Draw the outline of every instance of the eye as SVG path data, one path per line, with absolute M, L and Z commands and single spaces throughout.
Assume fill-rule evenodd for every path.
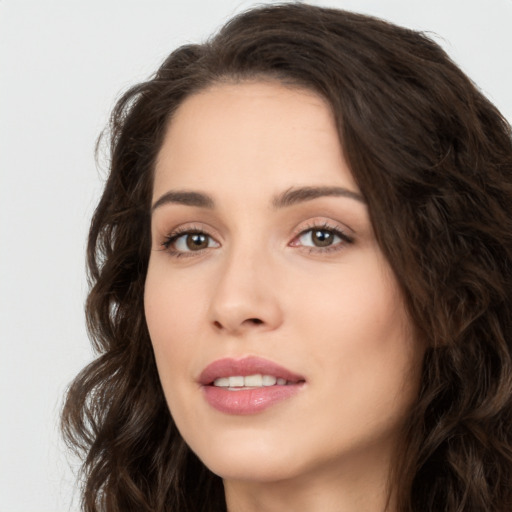
M 175 233 L 167 237 L 162 246 L 172 254 L 179 255 L 185 253 L 198 252 L 206 249 L 219 247 L 219 244 L 209 235 L 201 231 L 187 231 L 185 232 Z
M 346 234 L 340 229 L 324 225 L 320 226 L 314 226 L 301 232 L 292 242 L 290 245 L 296 247 L 302 247 L 307 248 L 311 251 L 315 251 L 319 252 L 333 250 L 341 249 L 345 244 L 354 242 L 353 241 L 352 237 Z
M 314 228 L 302 233 L 298 238 L 300 244 L 304 246 L 315 247 L 328 247 L 333 245 L 333 244 L 341 242 L 343 240 L 332 230 Z

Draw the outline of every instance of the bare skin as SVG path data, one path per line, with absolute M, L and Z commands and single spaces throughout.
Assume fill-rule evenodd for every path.
M 152 247 L 145 292 L 146 318 L 167 403 L 182 436 L 207 467 L 223 478 L 229 512 L 270 512 L 288 510 L 332 512 L 382 512 L 386 505 L 389 470 L 405 416 L 416 396 L 423 350 L 415 339 L 396 280 L 376 241 L 365 202 L 344 159 L 330 110 L 323 100 L 308 90 L 288 88 L 275 82 L 257 82 L 217 85 L 190 97 L 180 106 L 170 124 L 157 161 L 153 194 Z M 233 414 L 218 410 L 207 401 L 199 376 L 206 366 L 224 357 L 238 359 L 253 355 L 278 364 L 303 377 L 298 393 L 252 414 Z

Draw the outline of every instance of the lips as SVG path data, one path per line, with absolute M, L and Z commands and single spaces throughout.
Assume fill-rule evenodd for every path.
M 256 374 L 267 375 L 271 375 L 293 383 L 297 383 L 306 379 L 271 361 L 257 357 L 247 357 L 239 360 L 228 358 L 217 360 L 206 367 L 200 375 L 199 379 L 199 383 L 205 386 L 210 385 L 218 378 L 228 378 L 232 376 L 242 376 L 244 377 Z
M 292 397 L 302 388 L 305 381 L 304 377 L 293 372 L 271 361 L 256 357 L 248 357 L 239 360 L 228 358 L 215 361 L 206 367 L 200 375 L 198 381 L 201 385 L 207 402 L 214 408 L 221 412 L 228 414 L 254 414 L 260 412 L 277 403 Z

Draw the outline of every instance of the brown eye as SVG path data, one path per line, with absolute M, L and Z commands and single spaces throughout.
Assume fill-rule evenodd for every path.
M 342 241 L 342 239 L 334 230 L 313 228 L 309 230 L 302 233 L 299 238 L 299 241 L 302 246 L 322 248 L 331 246 L 338 243 Z
M 316 230 L 311 233 L 311 238 L 315 246 L 320 247 L 325 247 L 330 245 L 333 243 L 335 236 L 331 231 L 325 230 Z
M 188 232 L 184 232 L 171 236 L 170 235 L 162 246 L 171 253 L 177 253 L 175 254 L 198 252 L 206 249 L 219 247 L 219 244 L 209 235 L 203 232 L 195 231 Z
M 185 239 L 187 248 L 192 251 L 195 251 L 207 248 L 209 245 L 209 236 L 202 233 L 194 233 L 185 235 Z

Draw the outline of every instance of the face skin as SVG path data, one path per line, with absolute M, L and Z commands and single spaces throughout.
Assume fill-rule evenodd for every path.
M 156 166 L 153 199 L 152 246 L 145 291 L 145 311 L 162 385 L 172 415 L 187 444 L 213 472 L 223 477 L 229 511 L 276 510 L 383 511 L 389 466 L 405 415 L 417 395 L 419 372 L 423 351 L 413 335 L 397 283 L 375 240 L 367 209 L 343 156 L 331 112 L 323 100 L 311 92 L 264 81 L 216 85 L 187 99 L 178 109 L 168 129 Z M 248 356 L 263 357 L 305 377 L 298 393 L 255 414 L 238 415 L 221 412 L 208 404 L 197 378 L 209 363 L 227 357 L 238 359 Z M 277 204 L 284 193 L 303 187 L 336 187 L 350 192 L 311 198 L 297 193 L 287 204 Z M 176 191 L 198 192 L 212 199 L 203 205 L 184 196 L 162 197 Z M 189 232 L 204 233 L 198 251 Z

